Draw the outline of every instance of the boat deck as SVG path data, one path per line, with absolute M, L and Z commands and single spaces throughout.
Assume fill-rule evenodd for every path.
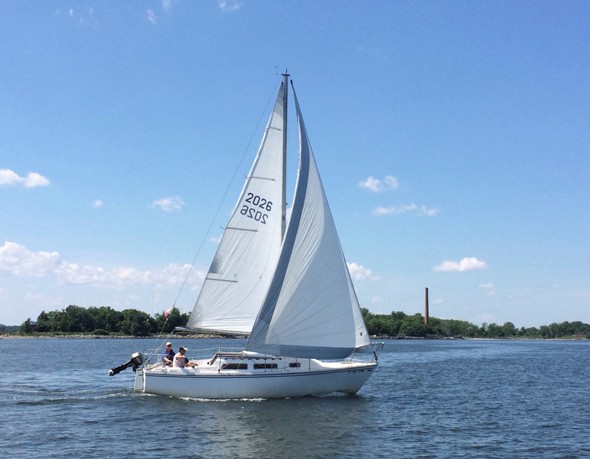
M 369 362 L 356 360 L 322 361 L 315 359 L 259 355 L 251 355 L 240 352 L 216 352 L 211 359 L 203 359 L 189 360 L 197 366 L 183 368 L 167 366 L 160 362 L 145 365 L 146 372 L 153 373 L 198 375 L 223 373 L 228 374 L 258 374 L 268 372 L 294 373 L 333 370 L 349 370 L 357 368 L 366 368 Z

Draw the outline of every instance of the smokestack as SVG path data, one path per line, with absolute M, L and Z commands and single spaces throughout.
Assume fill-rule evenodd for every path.
M 425 288 L 425 306 L 424 323 L 427 327 L 429 324 L 429 303 L 428 288 Z

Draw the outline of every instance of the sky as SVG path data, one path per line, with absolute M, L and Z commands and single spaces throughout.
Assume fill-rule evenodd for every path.
M 424 312 L 424 288 L 429 287 L 431 316 L 442 318 L 530 327 L 579 320 L 590 324 L 590 3 L 585 1 L 390 1 L 176 0 L 133 2 L 107 1 L 13 1 L 4 2 L 0 23 L 0 324 L 17 325 L 43 311 L 62 310 L 69 305 L 140 309 L 154 315 L 173 306 L 190 313 L 217 244 L 254 157 L 284 69 L 290 72 L 361 306 L 379 314 Z M 296 153 L 296 134 L 290 134 L 289 152 Z M 297 168 L 295 153 L 288 162 L 291 177 Z

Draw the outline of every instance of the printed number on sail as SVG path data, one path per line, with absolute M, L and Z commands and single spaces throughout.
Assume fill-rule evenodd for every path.
M 241 214 L 260 222 L 266 224 L 268 216 L 269 215 L 263 212 L 264 211 L 270 212 L 272 209 L 272 202 L 255 194 L 248 192 L 245 202 L 249 204 L 243 204 L 243 205 L 240 211 Z

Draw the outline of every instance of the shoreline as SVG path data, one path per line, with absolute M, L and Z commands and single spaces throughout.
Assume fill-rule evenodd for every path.
M 36 334 L 27 335 L 0 333 L 0 339 L 93 339 L 162 339 L 162 340 L 179 338 L 196 339 L 224 339 L 228 338 L 232 339 L 245 338 L 238 336 L 225 336 L 210 334 L 187 334 L 151 336 L 115 335 L 72 334 Z M 527 337 L 414 337 L 410 336 L 406 337 L 397 337 L 380 335 L 371 337 L 373 341 L 386 340 L 478 340 L 484 341 L 489 340 L 534 341 L 532 340 L 555 341 L 586 341 L 590 339 L 586 337 L 578 335 L 555 338 Z
M 45 334 L 31 335 L 9 334 L 0 334 L 0 339 L 160 339 L 164 340 L 179 337 L 191 339 L 220 339 L 224 337 L 218 335 L 198 334 L 154 336 L 113 335 L 104 335 L 82 334 Z

